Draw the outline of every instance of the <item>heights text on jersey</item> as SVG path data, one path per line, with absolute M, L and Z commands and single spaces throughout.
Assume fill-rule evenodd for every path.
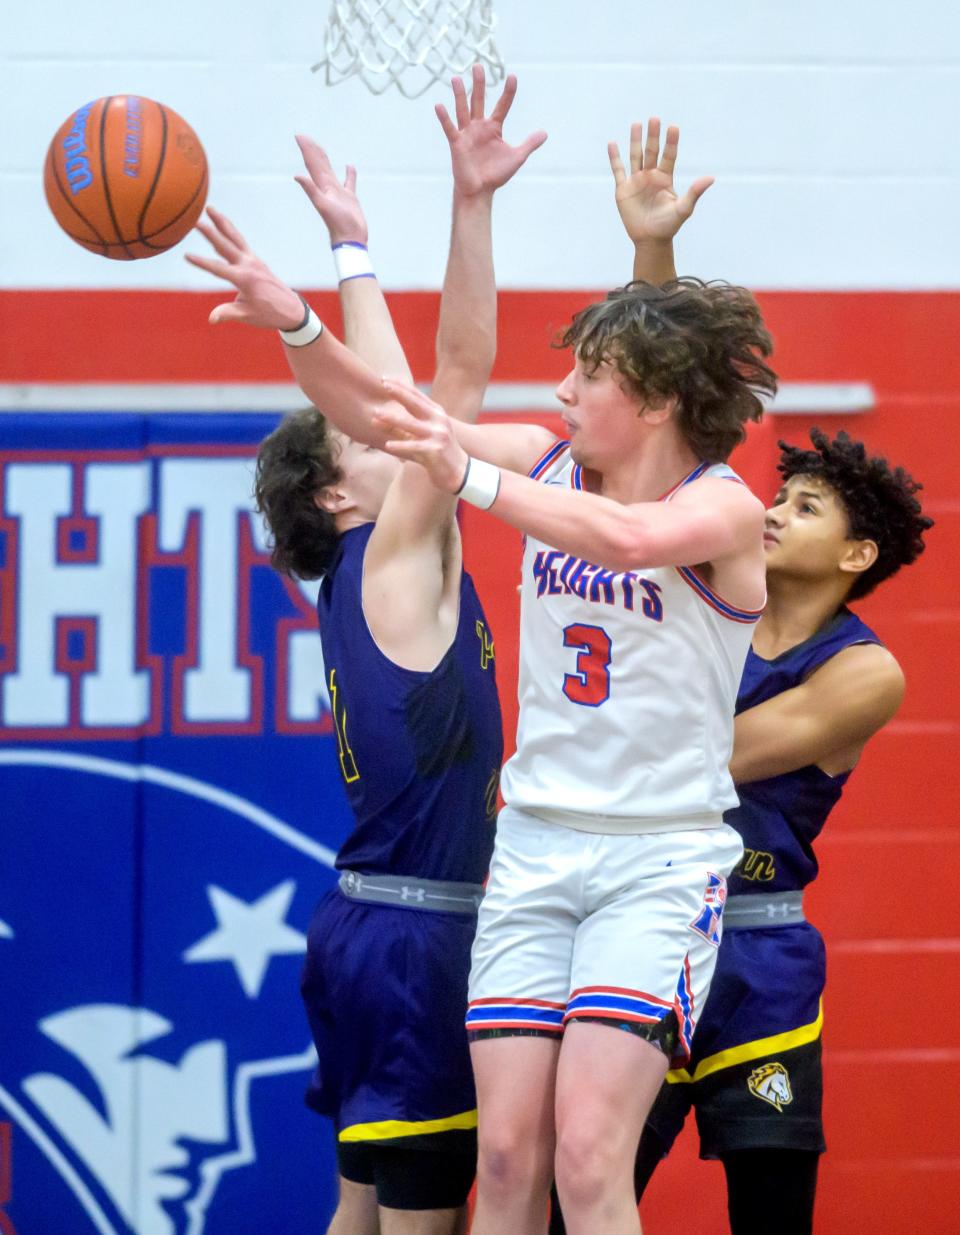
M 523 556 L 521 599 L 520 715 L 516 753 L 503 770 L 503 794 L 509 805 L 584 830 L 608 833 L 688 828 L 719 821 L 720 813 L 738 802 L 729 773 L 736 692 L 758 612 L 741 610 L 721 599 L 693 569 L 666 567 L 623 572 L 607 571 L 527 537 Z M 572 461 L 567 442 L 557 442 L 530 473 L 547 484 L 582 486 L 581 469 Z M 679 489 L 705 475 L 738 479 L 725 464 L 700 465 L 661 500 L 670 500 Z

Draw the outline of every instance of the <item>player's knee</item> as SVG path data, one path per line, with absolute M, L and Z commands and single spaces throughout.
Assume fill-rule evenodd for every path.
M 591 1207 L 609 1193 L 611 1180 L 616 1173 L 620 1164 L 609 1139 L 597 1134 L 595 1130 L 575 1126 L 559 1131 L 555 1162 L 557 1188 L 563 1206 L 572 1208 Z
M 544 1159 L 537 1141 L 523 1135 L 519 1128 L 502 1127 L 485 1131 L 481 1125 L 478 1152 L 477 1175 L 479 1185 L 491 1196 L 499 1193 L 513 1195 L 519 1191 L 532 1192 L 540 1188 L 545 1192 L 549 1187 L 550 1165 Z

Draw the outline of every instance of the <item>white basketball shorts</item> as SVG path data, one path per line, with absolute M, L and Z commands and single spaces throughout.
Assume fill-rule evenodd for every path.
M 688 1057 L 694 1029 L 709 989 L 721 936 L 727 876 L 743 854 L 739 836 L 730 826 L 630 835 L 606 835 L 573 830 L 507 807 L 500 814 L 495 848 L 473 948 L 466 1027 L 473 1039 L 504 1034 L 560 1034 L 570 1020 L 604 1021 L 647 1036 L 680 1063 Z M 676 1032 L 667 1032 L 669 1014 L 675 1015 Z

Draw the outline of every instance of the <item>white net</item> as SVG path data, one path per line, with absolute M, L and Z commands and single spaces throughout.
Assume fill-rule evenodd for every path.
M 503 65 L 493 38 L 495 20 L 491 0 L 333 0 L 326 33 L 325 56 L 313 69 L 314 73 L 323 69 L 328 86 L 359 75 L 373 93 L 381 94 L 394 83 L 407 98 L 415 98 L 449 75 L 466 73 L 475 62 L 485 65 L 489 82 L 496 83 L 504 77 Z

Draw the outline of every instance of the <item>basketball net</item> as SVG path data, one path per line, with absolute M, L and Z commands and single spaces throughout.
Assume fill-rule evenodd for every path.
M 358 74 L 374 94 L 382 94 L 394 83 L 407 98 L 415 98 L 451 74 L 465 74 L 475 62 L 485 64 L 489 82 L 496 83 L 504 77 L 503 65 L 493 39 L 494 17 L 491 0 L 332 0 L 325 41 L 325 57 L 311 69 L 325 72 L 326 85 L 334 85 Z

